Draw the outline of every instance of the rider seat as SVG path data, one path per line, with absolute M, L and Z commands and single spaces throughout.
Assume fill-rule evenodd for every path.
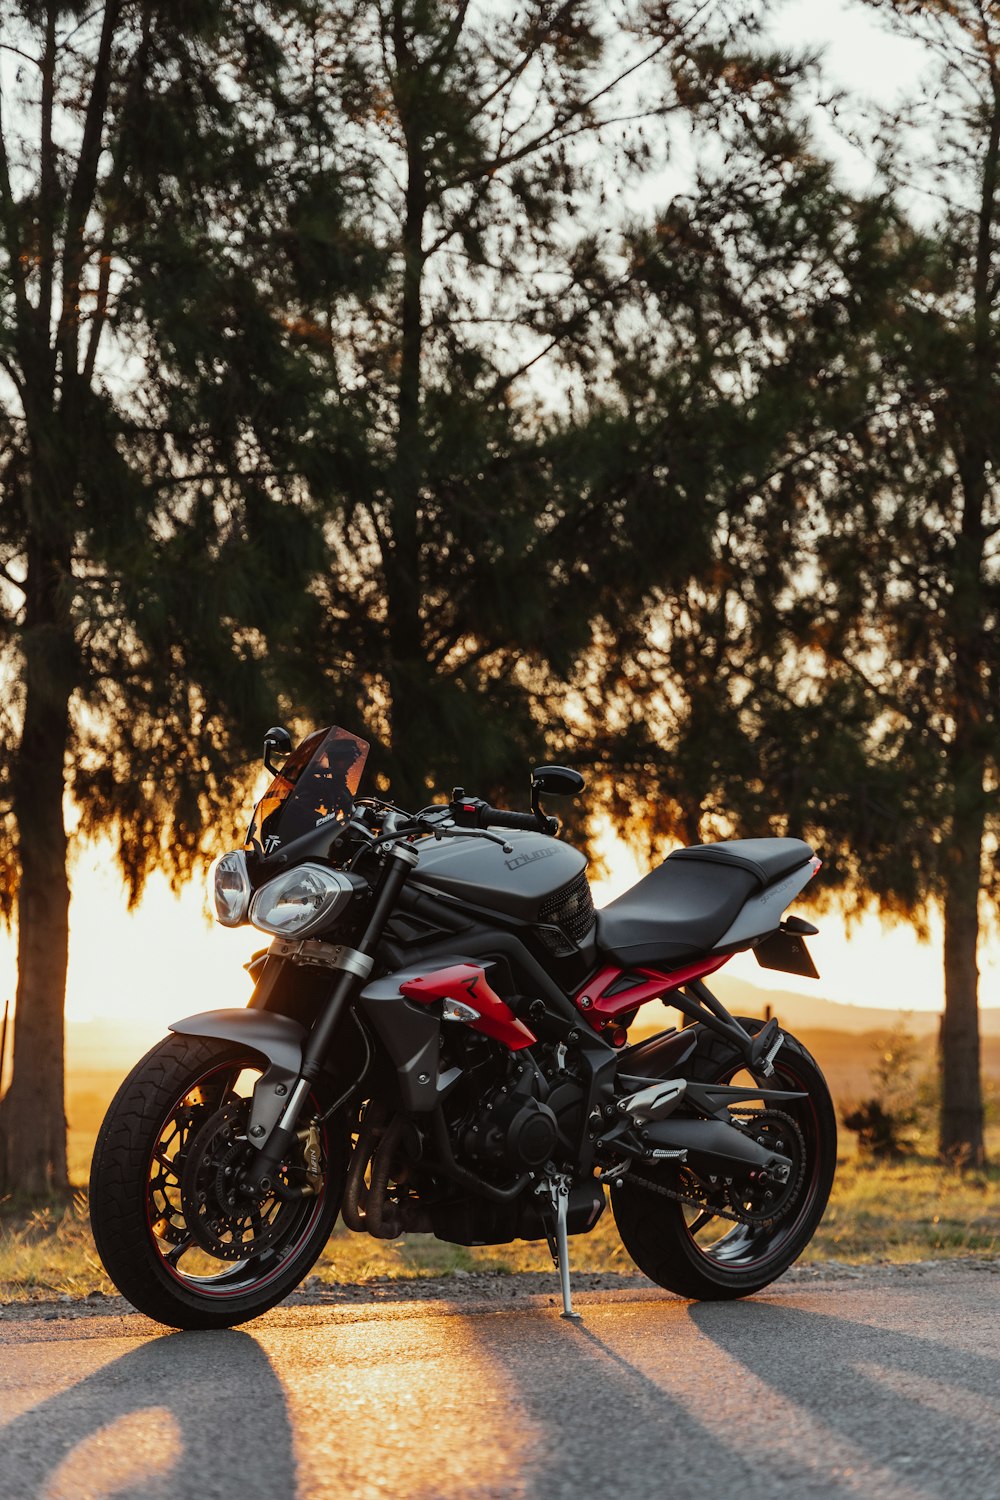
M 678 849 L 633 887 L 597 913 L 597 942 L 602 953 L 625 968 L 646 964 L 670 966 L 709 952 L 728 930 L 747 899 L 803 865 L 814 856 L 811 847 L 799 838 L 763 838 L 727 841 Z

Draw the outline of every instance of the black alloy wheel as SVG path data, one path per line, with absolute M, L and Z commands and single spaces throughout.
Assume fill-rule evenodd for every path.
M 790 1157 L 793 1164 L 788 1185 L 703 1183 L 687 1170 L 633 1168 L 634 1176 L 695 1201 L 682 1202 L 623 1177 L 613 1185 L 612 1204 L 622 1241 L 638 1268 L 660 1285 L 684 1297 L 703 1300 L 730 1299 L 752 1294 L 771 1283 L 797 1259 L 813 1236 L 825 1210 L 836 1167 L 836 1117 L 825 1080 L 810 1053 L 787 1032 L 771 1078 L 756 1082 L 767 1089 L 802 1091 L 807 1097 L 770 1108 L 763 1101 L 747 1103 L 745 1119 L 755 1138 Z M 733 1045 L 708 1028 L 701 1028 L 696 1049 L 683 1068 L 684 1077 L 701 1082 L 753 1086 L 755 1082 Z M 754 1035 L 764 1024 L 761 1020 L 741 1018 L 741 1024 Z M 730 1112 L 740 1118 L 744 1107 L 736 1105 Z
M 322 1101 L 313 1097 L 302 1113 L 299 1151 L 280 1167 L 274 1189 L 257 1200 L 239 1194 L 239 1173 L 254 1153 L 246 1138 L 252 1087 L 266 1065 L 262 1057 L 233 1042 L 173 1035 L 154 1047 L 134 1068 L 112 1101 L 98 1137 L 91 1170 L 90 1213 L 97 1250 L 111 1279 L 134 1307 L 166 1325 L 185 1329 L 230 1327 L 260 1314 L 284 1298 L 305 1276 L 326 1243 L 339 1211 L 344 1186 L 349 1137 L 342 1114 L 321 1122 Z

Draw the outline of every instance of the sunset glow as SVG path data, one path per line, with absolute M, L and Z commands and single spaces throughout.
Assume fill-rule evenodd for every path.
M 80 857 L 74 869 L 67 1010 L 68 1021 L 111 1020 L 148 1026 L 151 1042 L 173 1020 L 203 1009 L 246 1005 L 251 985 L 241 966 L 266 942 L 266 937 L 249 927 L 229 931 L 207 920 L 202 884 L 192 883 L 177 898 L 162 877 L 154 877 L 138 909 L 129 915 L 109 845 L 96 845 Z M 809 943 L 821 976 L 818 982 L 789 975 L 764 973 L 750 953 L 737 955 L 723 972 L 768 990 L 778 989 L 825 997 L 846 1004 L 935 1011 L 943 1006 L 941 938 L 936 922 L 932 944 L 919 944 L 908 926 L 887 927 L 873 914 L 846 932 L 843 920 L 830 913 L 819 920 L 820 934 Z M 610 871 L 608 878 L 594 881 L 594 899 L 599 906 L 619 895 L 641 877 L 646 867 L 609 830 L 598 847 Z M 981 952 L 981 996 L 984 1006 L 1000 1006 L 1000 946 L 987 939 Z M 0 935 L 0 1000 L 15 995 L 16 945 L 13 933 Z

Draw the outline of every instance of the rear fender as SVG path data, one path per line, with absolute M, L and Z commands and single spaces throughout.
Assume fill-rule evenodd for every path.
M 254 1009 L 222 1009 L 194 1015 L 171 1024 L 169 1030 L 182 1035 L 209 1037 L 238 1043 L 261 1055 L 268 1065 L 253 1090 L 249 1130 L 252 1142 L 258 1149 L 266 1143 L 286 1104 L 292 1087 L 300 1074 L 306 1031 L 296 1021 L 277 1013 Z
M 711 954 L 720 954 L 748 946 L 767 936 L 778 928 L 785 910 L 815 874 L 820 862 L 814 857 L 773 885 L 767 887 L 759 894 L 746 901 L 729 928 L 713 946 Z

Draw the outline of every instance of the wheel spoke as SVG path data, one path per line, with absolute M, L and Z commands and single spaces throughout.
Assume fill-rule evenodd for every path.
M 302 1243 L 302 1231 L 317 1218 L 314 1204 L 288 1204 L 273 1194 L 258 1202 L 231 1198 L 231 1179 L 247 1146 L 244 1137 L 250 1098 L 242 1083 L 253 1084 L 260 1069 L 247 1057 L 224 1064 L 192 1084 L 164 1118 L 150 1153 L 147 1182 L 149 1221 L 160 1265 L 196 1290 L 215 1284 L 221 1295 L 231 1295 L 269 1275 Z M 182 1179 L 188 1187 L 197 1222 L 186 1220 L 180 1200 Z M 217 1172 L 226 1171 L 227 1188 L 219 1190 Z
M 692 1236 L 696 1234 L 709 1223 L 718 1216 L 710 1210 L 706 1209 L 699 1213 L 695 1220 L 688 1227 L 688 1231 Z
M 189 1235 L 162 1258 L 170 1267 L 176 1267 L 179 1260 L 194 1243 L 194 1237 Z

